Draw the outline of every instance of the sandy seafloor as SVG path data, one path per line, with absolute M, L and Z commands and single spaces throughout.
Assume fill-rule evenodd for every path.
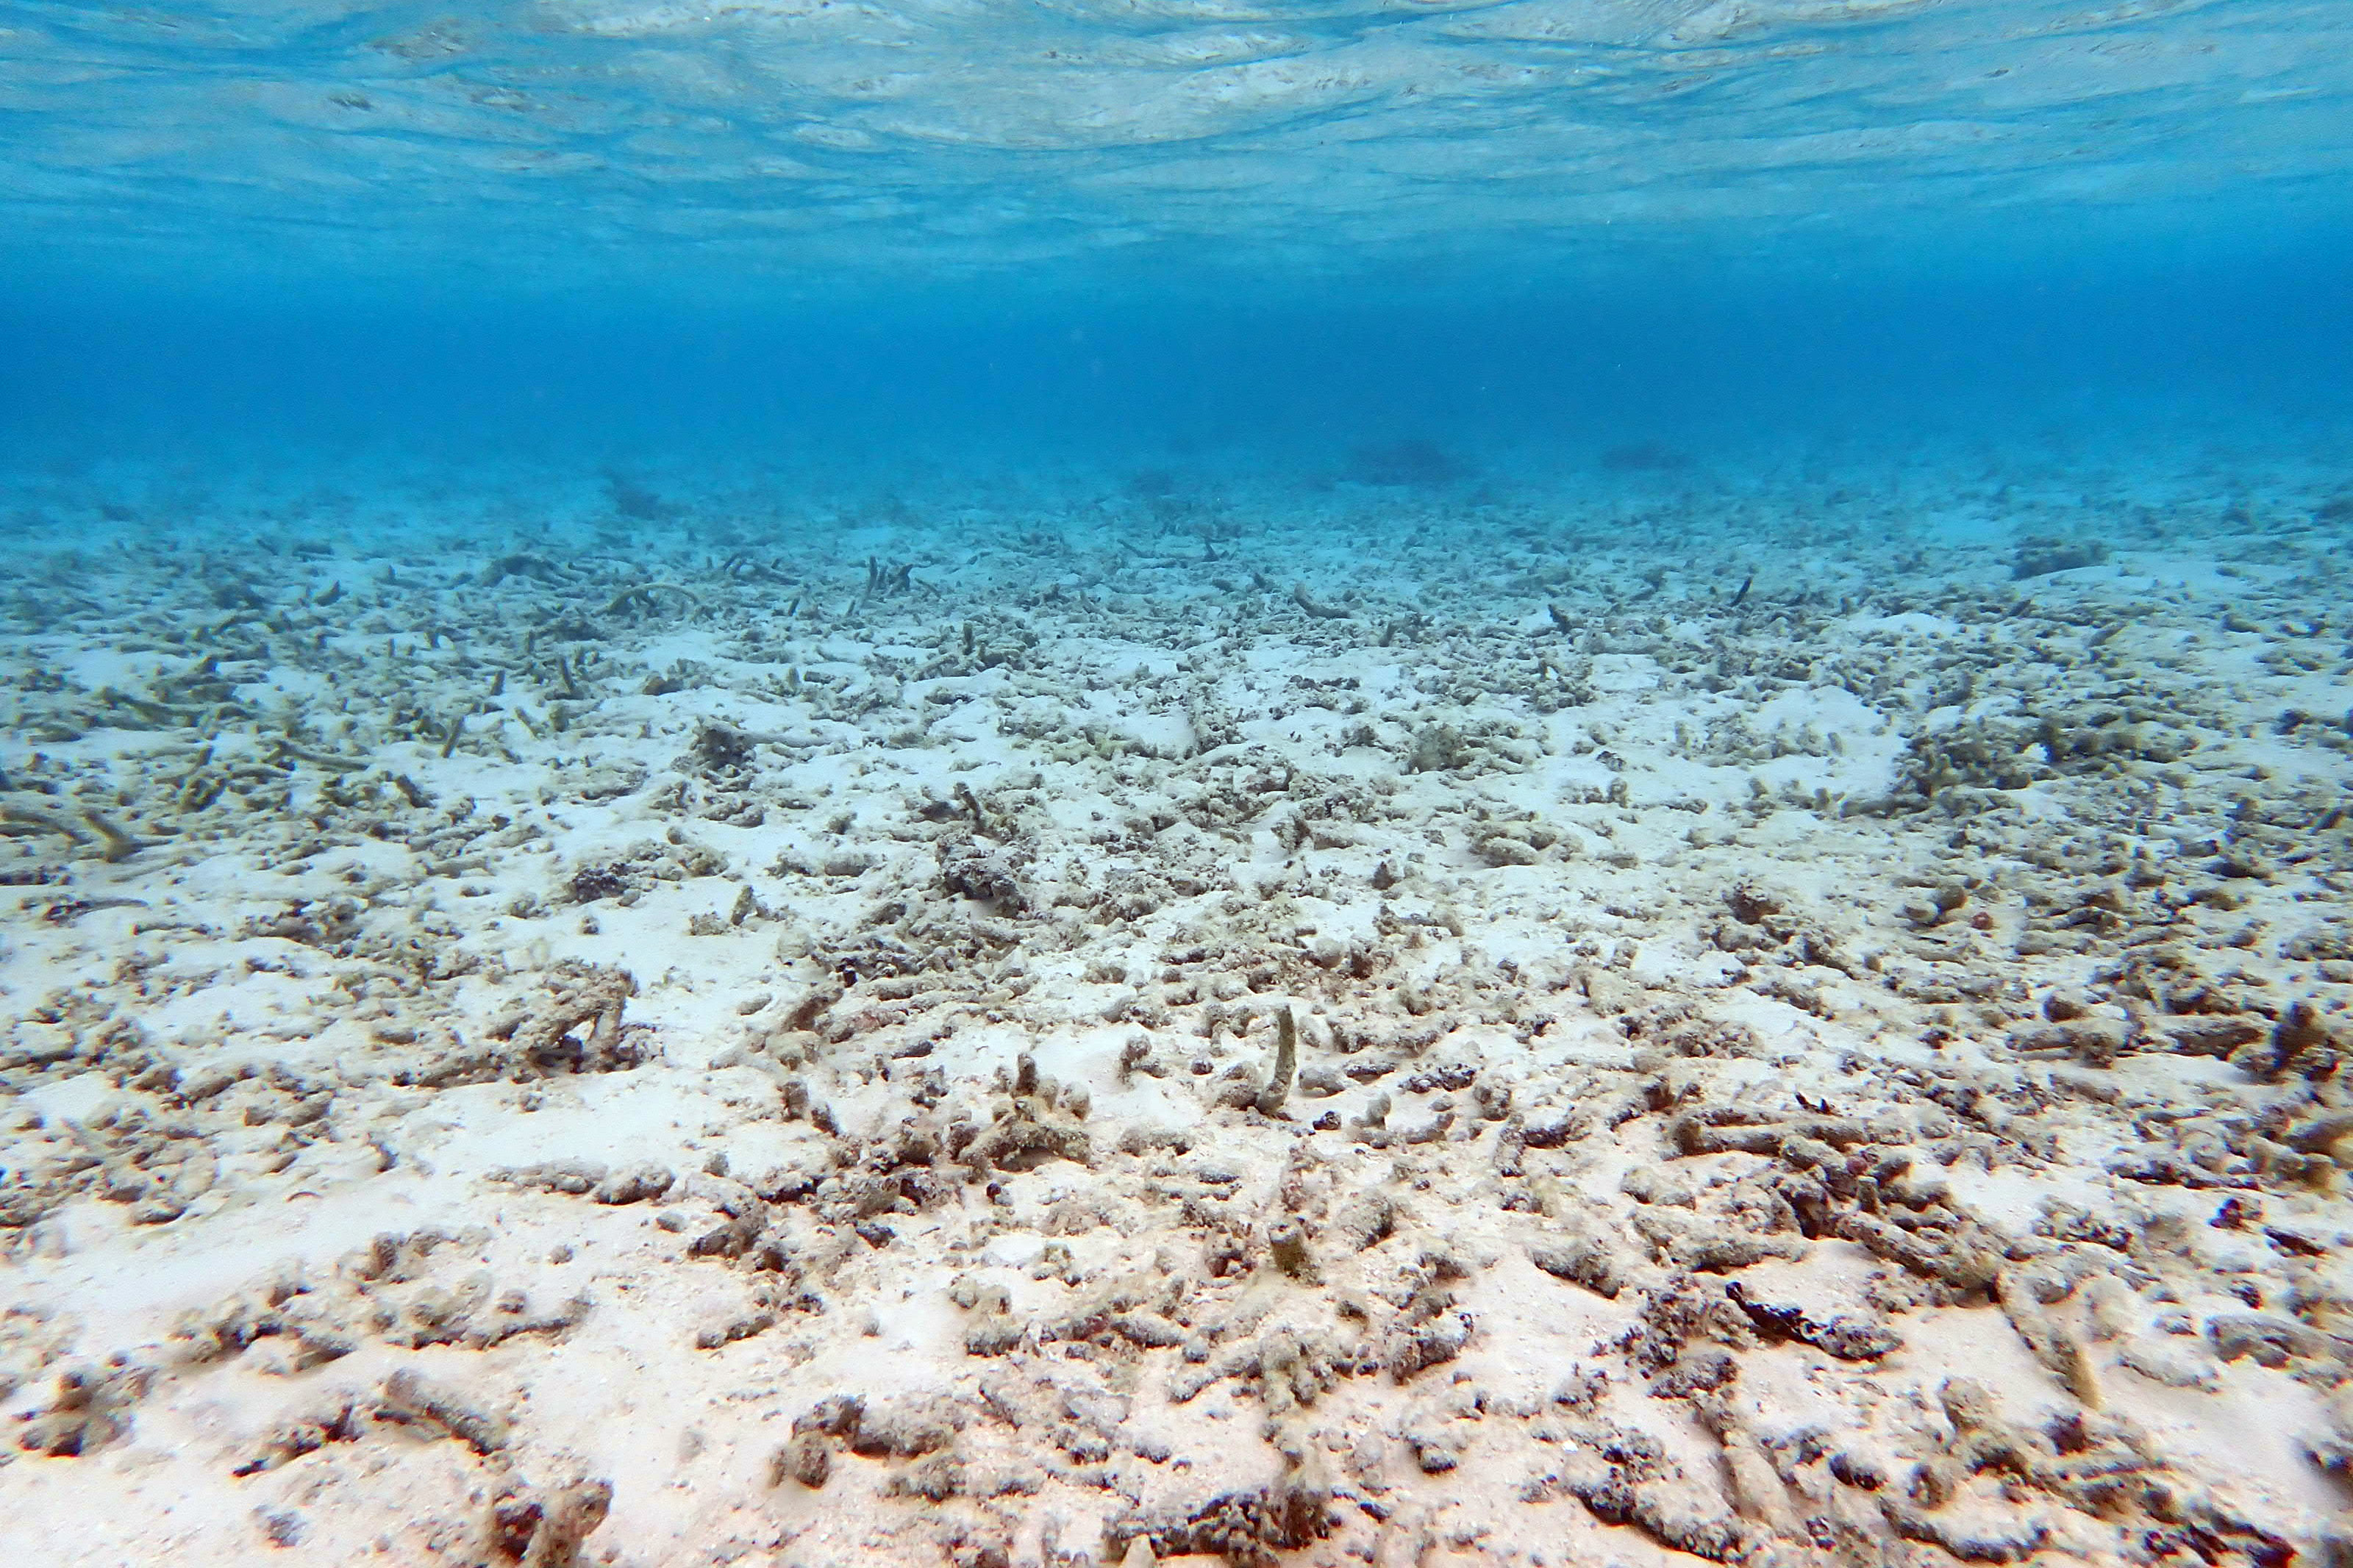
M 1719 475 L 1682 468 L 1432 488 L 1069 472 L 898 491 L 677 468 L 212 479 L 160 468 L 20 477 L 10 485 L 0 1084 L 0 1556 L 28 1563 L 1134 1564 L 1198 1552 L 1282 1563 L 2339 1563 L 2353 1561 L 2353 1273 L 2348 581 L 2353 466 L 2182 448 L 2168 465 L 2035 451 Z

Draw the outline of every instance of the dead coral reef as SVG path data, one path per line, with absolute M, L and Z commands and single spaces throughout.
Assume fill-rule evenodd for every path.
M 1358 454 L 1346 485 L 1315 488 L 1302 519 L 1170 476 L 1072 495 L 846 501 L 804 528 L 751 483 L 702 510 L 688 480 L 614 479 L 586 504 L 593 550 L 542 526 L 385 555 L 272 548 L 211 559 L 175 541 L 8 571 L 20 616 L 0 853 L 23 915 L 9 928 L 0 1247 L 29 1298 L 0 1316 L 11 1447 L 0 1503 L 120 1464 L 126 1519 L 188 1490 L 247 1489 L 234 1549 L 559 1564 L 663 1538 L 697 1559 L 992 1563 L 1628 1559 L 1662 1551 L 1732 1563 L 2333 1561 L 2344 1534 L 2291 1500 L 2344 1481 L 2353 1321 L 2343 1284 L 2353 938 L 2337 569 L 2316 539 L 2209 504 L 2100 501 L 2117 551 L 2168 585 L 2123 597 L 2065 506 L 1989 492 L 2018 546 L 1883 539 L 1906 494 L 1790 474 L 1733 497 L 1647 443 L 1601 457 L 1628 480 L 1525 503 L 1470 487 L 1444 451 L 1404 442 Z M 193 1279 L 191 1258 L 236 1278 L 192 1308 L 92 1303 L 88 1279 Z M 566 1446 L 592 1421 L 655 1457 L 602 1481 Z M 2283 1429 L 2267 1458 L 2217 1439 L 2253 1408 Z M 2168 555 L 2189 515 L 2213 522 L 2193 563 Z M 2263 516 L 2305 519 L 2337 491 L 2311 485 Z

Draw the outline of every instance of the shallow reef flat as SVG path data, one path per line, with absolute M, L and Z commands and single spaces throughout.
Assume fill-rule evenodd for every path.
M 1968 467 L 1719 479 L 1675 462 L 1625 463 L 1598 489 L 1387 472 L 1293 490 L 1166 475 L 836 501 L 649 470 L 554 511 L 528 486 L 192 498 L 163 477 L 129 501 L 89 478 L 23 480 L 0 587 L 11 739 L 0 762 L 0 1548 L 23 1563 L 1125 1565 L 1206 1553 L 1239 1564 L 2353 1564 L 2353 751 L 2347 557 L 2353 473 L 2200 463 L 2174 473 Z

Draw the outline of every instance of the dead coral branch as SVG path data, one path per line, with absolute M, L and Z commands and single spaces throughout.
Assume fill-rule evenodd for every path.
M 11 805 L 0 806 L 0 837 L 21 837 L 41 832 L 54 832 L 77 844 L 88 844 L 91 835 L 59 815 L 39 809 Z M 99 812 L 86 808 L 79 813 L 82 822 L 95 832 L 102 845 L 101 858 L 109 864 L 121 862 L 142 848 L 153 847 L 157 841 L 137 837 Z
M 1323 619 L 1343 619 L 1348 617 L 1349 612 L 1345 609 L 1319 603 L 1312 596 L 1304 583 L 1294 584 L 1291 595 L 1294 603 L 1311 618 Z
M 626 612 L 633 614 L 652 614 L 657 608 L 655 595 L 666 593 L 683 600 L 691 610 L 699 614 L 705 608 L 702 598 L 680 584 L 663 581 L 630 586 L 618 593 L 601 608 L 600 615 L 612 616 Z

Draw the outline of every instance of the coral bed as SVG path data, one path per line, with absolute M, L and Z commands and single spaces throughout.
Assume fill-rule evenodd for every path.
M 676 1564 L 1299 1563 L 2350 1562 L 2353 1088 L 2344 1080 L 2353 970 L 2343 561 L 2327 486 L 2287 474 L 2211 505 L 2214 476 L 2072 481 L 2109 521 L 2090 550 L 2077 507 L 1952 481 L 1927 524 L 1920 477 L 1709 489 L 1681 462 L 1628 462 L 1597 496 L 1169 495 L 1173 483 L 777 518 L 764 491 L 612 478 L 598 533 L 410 523 L 418 543 L 355 547 L 326 502 L 117 510 L 122 547 L 9 556 L 6 1035 L 0 1046 L 0 1540 L 28 1560 Z M 56 480 L 38 501 L 66 526 L 101 500 Z

